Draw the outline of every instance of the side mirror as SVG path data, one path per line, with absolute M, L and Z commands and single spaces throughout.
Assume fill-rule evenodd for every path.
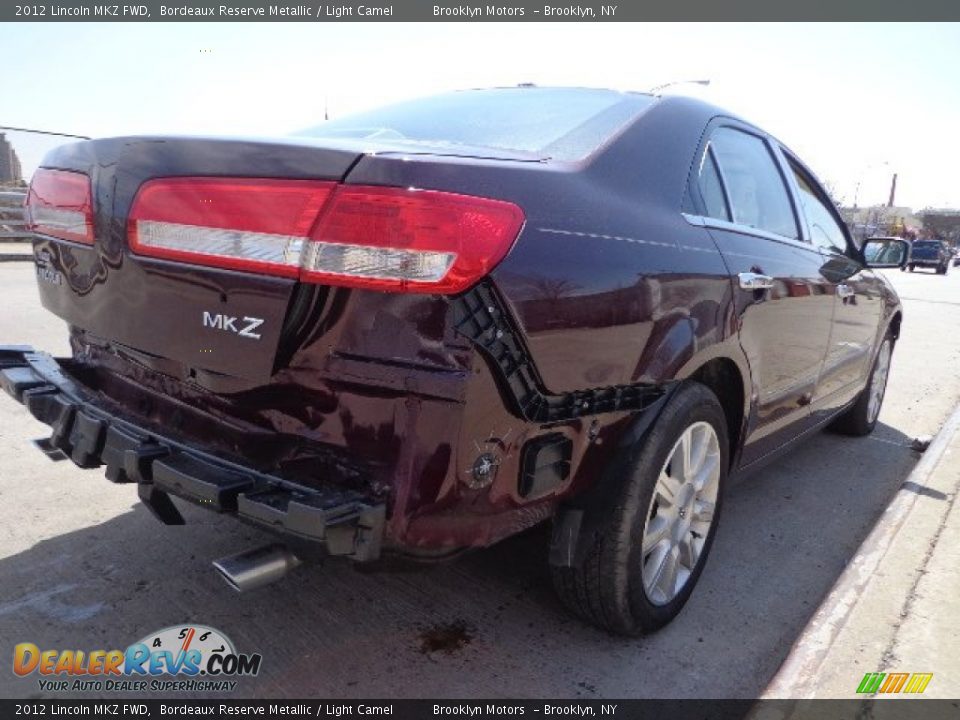
M 897 238 L 879 238 L 877 239 L 868 239 L 863 246 L 863 256 L 866 266 L 872 268 L 900 268 L 907 262 L 910 251 L 910 245 L 908 241 Z

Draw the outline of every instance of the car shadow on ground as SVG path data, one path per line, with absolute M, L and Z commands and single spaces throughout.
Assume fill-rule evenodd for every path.
M 751 697 L 760 692 L 916 461 L 907 438 L 889 426 L 879 426 L 872 437 L 859 440 L 822 433 L 769 468 L 729 488 L 717 542 L 699 587 L 681 616 L 664 630 L 646 638 L 624 639 L 594 629 L 567 615 L 553 594 L 544 560 L 549 533 L 541 528 L 447 564 L 410 571 L 359 572 L 344 561 L 301 568 L 277 584 L 242 596 L 228 589 L 209 566 L 211 560 L 268 541 L 270 536 L 198 508 L 183 506 L 188 525 L 164 528 L 140 505 L 101 524 L 45 540 L 0 562 L 0 652 L 11 653 L 14 643 L 31 641 L 44 649 L 120 649 L 155 630 L 191 621 L 216 627 L 230 637 L 240 652 L 260 652 L 264 658 L 260 675 L 241 679 L 235 691 L 220 697 L 583 697 Z M 40 697 L 36 675 L 19 679 L 8 671 L 0 674 L 0 695 Z

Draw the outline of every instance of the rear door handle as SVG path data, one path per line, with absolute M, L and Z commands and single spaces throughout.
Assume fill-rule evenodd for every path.
M 774 280 L 772 277 L 751 272 L 742 272 L 738 274 L 739 284 L 741 289 L 754 291 L 773 288 Z
M 855 295 L 855 290 L 848 285 L 842 283 L 837 285 L 836 293 L 839 298 L 844 299 L 851 297 Z

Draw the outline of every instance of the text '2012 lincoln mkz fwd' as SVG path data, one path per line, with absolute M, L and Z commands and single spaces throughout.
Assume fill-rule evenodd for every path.
M 828 424 L 853 435 L 869 434 L 877 421 L 902 314 L 898 297 L 874 267 L 900 267 L 908 250 L 897 238 L 855 244 L 819 181 L 793 153 L 761 130 L 699 100 L 589 89 L 520 87 L 451 93 L 325 123 L 298 136 L 275 139 L 124 137 L 71 143 L 48 153 L 33 178 L 27 201 L 41 302 L 69 325 L 73 357 L 57 359 L 22 345 L 0 348 L 3 388 L 53 431 L 40 448 L 86 468 L 105 466 L 109 481 L 136 484 L 140 498 L 165 524 L 184 522 L 173 496 L 275 532 L 277 543 L 218 562 L 219 570 L 240 590 L 268 582 L 302 561 L 333 555 L 368 563 L 388 554 L 434 560 L 491 544 L 551 518 L 554 525 L 548 560 L 562 601 L 586 620 L 623 635 L 655 630 L 677 615 L 696 584 L 715 536 L 728 476 L 758 467 L 795 441 Z

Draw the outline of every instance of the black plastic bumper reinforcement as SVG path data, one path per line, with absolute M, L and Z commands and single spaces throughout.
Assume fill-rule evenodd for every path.
M 36 419 L 52 427 L 52 436 L 37 445 L 54 460 L 67 456 L 82 468 L 106 467 L 106 478 L 116 483 L 137 483 L 140 498 L 159 519 L 168 524 L 183 524 L 183 518 L 171 500 L 171 494 L 214 510 L 229 514 L 276 533 L 302 552 L 319 551 L 363 562 L 379 558 L 385 518 L 385 505 L 371 502 L 358 493 L 333 487 L 321 489 L 307 487 L 216 458 L 145 430 L 96 406 L 50 355 L 22 346 L 0 346 L 0 387 L 25 406 Z
M 530 354 L 513 324 L 509 313 L 492 284 L 486 280 L 453 300 L 455 324 L 458 332 L 470 340 L 492 362 L 494 370 L 510 394 L 521 417 L 531 422 L 548 423 L 618 411 L 638 411 L 646 409 L 664 394 L 667 385 L 633 384 L 581 390 L 560 394 L 552 394 L 547 391 Z

